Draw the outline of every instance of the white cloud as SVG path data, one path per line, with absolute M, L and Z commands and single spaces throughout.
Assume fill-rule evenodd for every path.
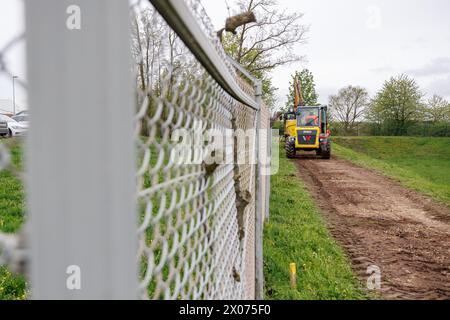
M 450 57 L 440 57 L 434 59 L 425 65 L 419 68 L 410 70 L 407 72 L 410 74 L 421 77 L 422 76 L 429 76 L 450 74 Z
M 442 96 L 449 100 L 450 100 L 450 75 L 447 76 L 436 80 L 435 80 L 428 86 L 427 90 L 429 94 L 430 95 L 437 94 Z
M 382 66 L 384 67 L 380 67 L 372 68 L 370 71 L 374 73 L 380 73 L 384 74 L 389 73 L 394 73 L 395 70 L 396 69 L 390 66 Z

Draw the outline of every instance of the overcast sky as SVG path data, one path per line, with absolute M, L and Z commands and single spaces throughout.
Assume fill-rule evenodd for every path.
M 372 95 L 379 90 L 385 80 L 392 76 L 405 73 L 416 78 L 423 91 L 431 95 L 435 93 L 444 96 L 450 100 L 450 1 L 445 0 L 278 0 L 280 6 L 287 9 L 304 13 L 303 23 L 310 26 L 307 43 L 294 48 L 298 53 L 307 57 L 307 61 L 278 69 L 273 74 L 273 80 L 283 104 L 288 90 L 290 76 L 295 69 L 309 68 L 314 74 L 320 103 L 328 103 L 328 96 L 337 92 L 339 88 L 349 85 L 359 85 L 367 88 Z M 222 26 L 228 14 L 225 0 L 203 0 L 203 4 L 217 29 Z M 234 0 L 228 0 L 229 5 L 233 8 Z
M 284 103 L 292 70 L 308 67 L 314 74 L 321 104 L 327 103 L 329 95 L 336 93 L 339 88 L 348 85 L 358 85 L 366 87 L 372 95 L 379 90 L 385 80 L 392 76 L 405 73 L 416 78 L 423 91 L 430 95 L 435 93 L 450 99 L 450 1 L 445 0 L 279 0 L 280 7 L 304 13 L 303 23 L 310 26 L 307 43 L 294 48 L 298 53 L 307 57 L 307 61 L 277 69 L 273 74 L 274 85 L 279 88 L 280 103 Z M 21 33 L 23 29 L 22 0 L 1 0 L 0 9 L 0 50 L 14 36 Z M 216 29 L 222 27 L 228 14 L 225 0 L 202 0 L 205 7 Z M 11 71 L 23 79 L 26 77 L 22 54 L 24 46 L 23 42 L 9 51 L 6 60 Z M 11 79 L 0 73 L 0 99 L 11 99 L 12 95 Z M 26 104 L 26 92 L 19 87 L 17 94 L 18 103 Z M 235 0 L 227 0 L 231 7 Z
M 25 72 L 26 70 L 24 61 L 25 45 L 25 41 L 19 41 L 8 50 L 6 52 L 2 52 L 5 46 L 15 37 L 23 33 L 24 28 L 23 5 L 22 0 L 0 0 L 0 54 L 3 53 L 7 68 L 15 75 L 19 76 L 21 80 L 25 80 L 26 76 Z M 12 100 L 12 82 L 11 77 L 0 70 L 0 100 Z M 20 85 L 16 85 L 16 101 L 19 106 L 24 107 L 28 107 L 26 92 Z

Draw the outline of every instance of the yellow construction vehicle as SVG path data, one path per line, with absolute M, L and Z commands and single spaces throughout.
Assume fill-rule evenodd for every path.
M 285 123 L 285 144 L 286 156 L 289 158 L 295 158 L 297 150 L 313 151 L 324 159 L 330 159 L 331 153 L 331 148 L 330 137 L 331 133 L 328 127 L 327 110 L 327 106 L 305 106 L 301 89 L 301 83 L 298 78 L 294 78 L 294 88 L 295 98 L 293 112 L 289 112 L 284 115 Z
M 290 136 L 295 136 L 296 124 L 296 115 L 294 111 L 294 109 L 290 109 L 290 110 L 282 115 L 283 122 L 284 136 L 285 140 Z

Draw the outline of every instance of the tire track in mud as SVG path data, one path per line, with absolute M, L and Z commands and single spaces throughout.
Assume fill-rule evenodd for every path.
M 353 270 L 364 284 L 367 280 L 367 268 L 373 264 L 381 269 L 381 297 L 387 299 L 450 299 L 450 209 L 413 191 L 404 188 L 395 182 L 370 170 L 362 168 L 340 159 L 324 160 L 301 154 L 295 161 L 301 176 L 317 203 L 331 233 L 336 240 L 340 244 L 351 261 Z

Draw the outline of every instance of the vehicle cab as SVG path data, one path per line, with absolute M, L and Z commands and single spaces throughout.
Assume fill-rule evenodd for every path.
M 295 134 L 287 136 L 285 146 L 287 158 L 295 158 L 297 150 L 314 151 L 324 159 L 330 159 L 331 150 L 330 135 L 330 130 L 328 130 L 327 106 L 298 106 L 296 113 L 296 121 Z
M 296 142 L 295 147 L 299 149 L 318 149 L 322 141 L 328 138 L 330 134 L 327 125 L 327 106 L 303 106 L 298 108 L 296 118 L 297 122 L 296 127 Z

